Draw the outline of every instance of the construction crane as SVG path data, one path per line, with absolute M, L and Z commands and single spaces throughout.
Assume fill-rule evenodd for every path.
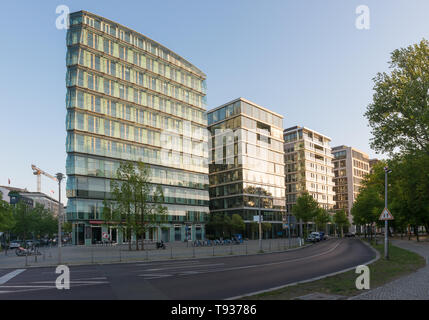
M 31 167 L 33 171 L 33 174 L 37 176 L 37 192 L 41 192 L 41 174 L 42 174 L 50 178 L 55 181 L 57 181 L 57 178 L 49 174 L 32 164 Z

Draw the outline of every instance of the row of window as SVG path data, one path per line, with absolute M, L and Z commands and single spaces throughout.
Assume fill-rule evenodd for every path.
M 132 86 L 124 85 L 121 81 L 111 80 L 102 76 L 73 67 L 69 67 L 67 71 L 66 80 L 66 86 L 78 86 L 102 93 L 138 104 L 150 106 L 156 101 L 149 101 L 148 95 L 144 88 L 152 89 L 148 82 L 146 87 L 143 86 L 138 88 Z M 185 102 L 184 99 L 183 91 L 179 90 L 175 90 L 173 95 L 177 94 L 176 98 Z M 203 101 L 201 98 L 196 96 L 196 100 L 195 106 L 203 107 Z M 149 99 L 153 100 L 155 99 L 155 95 L 151 95 Z
M 69 198 L 67 206 L 67 220 L 103 220 L 102 212 L 104 207 L 103 200 L 87 199 Z M 201 220 L 207 221 L 206 217 L 208 217 L 209 212 L 209 208 L 204 206 L 198 206 L 166 204 L 167 210 L 167 217 L 168 221 L 186 221 L 191 217 L 186 215 L 189 211 L 193 213 L 194 217 L 199 216 Z
M 276 140 L 247 129 L 239 127 L 240 125 L 235 129 L 226 127 L 226 129 L 223 125 L 231 121 L 238 122 L 244 117 L 238 117 L 226 121 L 221 124 L 213 126 L 209 129 L 212 139 L 212 147 L 219 146 L 221 142 L 224 146 L 234 142 L 242 141 L 247 142 L 277 151 L 283 158 L 283 142 Z
M 66 130 L 76 130 L 85 131 L 110 137 L 161 147 L 167 150 L 173 150 L 179 152 L 183 152 L 202 157 L 207 157 L 208 153 L 206 145 L 203 141 L 194 141 L 188 138 L 166 132 L 160 132 L 116 121 L 106 119 L 79 112 L 70 111 L 67 113 Z
M 95 55 L 82 49 L 74 48 L 68 50 L 67 57 L 67 66 L 78 64 L 108 74 L 112 76 L 152 90 L 177 99 L 182 100 L 188 104 L 197 105 L 200 95 L 197 94 L 191 91 L 172 84 L 167 81 L 158 78 L 145 72 L 139 71 L 103 57 Z
M 218 199 L 214 199 L 210 200 L 210 210 L 216 210 L 228 208 L 237 208 L 250 207 L 259 208 L 259 206 L 262 208 L 267 209 L 284 210 L 285 206 L 284 202 L 282 206 L 274 205 L 275 202 L 272 198 L 264 197 L 259 198 L 258 196 L 236 196 L 232 197 Z
M 83 23 L 107 34 L 111 36 L 119 39 L 148 52 L 160 58 L 170 62 L 180 67 L 199 74 L 200 72 L 193 65 L 169 50 L 157 44 L 149 39 L 129 30 L 122 29 L 119 25 L 113 24 L 97 18 L 93 18 L 86 15 L 83 17 L 81 13 L 77 13 L 71 16 L 70 22 L 71 26 Z
M 68 155 L 66 162 L 66 171 L 67 175 L 78 175 L 93 176 L 109 178 L 113 178 L 116 176 L 116 172 L 119 167 L 120 162 L 106 159 L 98 159 L 75 155 Z M 200 189 L 208 189 L 208 176 L 204 174 L 193 173 L 177 170 L 151 166 L 150 169 L 150 182 L 160 184 L 181 186 Z
M 170 64 L 162 62 L 158 59 L 151 58 L 148 54 L 140 50 L 136 50 L 122 45 L 103 36 L 98 35 L 85 29 L 75 29 L 68 32 L 67 39 L 67 45 L 83 44 L 89 47 L 100 51 L 100 54 L 109 55 L 113 57 L 118 58 L 123 61 L 149 70 L 166 78 L 203 93 L 206 91 L 204 80 L 182 69 L 172 67 Z
M 70 176 L 67 180 L 67 198 L 78 197 L 101 199 L 112 199 L 111 180 L 100 178 Z M 171 203 L 207 206 L 209 201 L 208 192 L 204 190 L 199 190 L 193 189 L 190 191 L 184 188 L 163 186 L 162 187 L 165 203 Z M 152 192 L 154 191 L 156 186 L 152 185 Z M 149 201 L 154 201 L 150 197 Z
M 76 152 L 90 154 L 98 156 L 114 158 L 133 161 L 142 161 L 149 164 L 159 165 L 203 173 L 207 173 L 207 158 L 199 157 L 194 155 L 182 154 L 166 150 L 159 150 L 146 147 L 108 140 L 96 137 L 86 136 L 80 134 L 68 133 L 66 143 L 66 152 Z
M 115 100 L 81 91 L 74 88 L 67 88 L 66 104 L 68 108 L 76 107 L 131 121 L 142 123 L 143 117 L 143 111 L 150 112 L 153 114 L 151 117 L 153 121 L 149 123 L 149 125 L 163 129 L 181 130 L 183 120 L 170 117 L 163 114 L 165 113 L 186 119 L 185 121 L 193 121 L 202 125 L 205 130 L 206 124 L 205 115 L 201 110 L 197 110 L 147 93 L 142 92 L 140 98 L 141 106 L 137 107 L 133 105 L 116 102 Z M 163 113 L 154 112 L 154 110 L 158 110 Z

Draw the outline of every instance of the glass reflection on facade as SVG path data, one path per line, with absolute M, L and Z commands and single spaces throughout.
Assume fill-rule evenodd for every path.
M 276 237 L 282 230 L 282 220 L 285 214 L 285 185 L 282 116 L 255 104 L 243 98 L 239 98 L 218 108 L 208 111 L 208 126 L 211 136 L 209 151 L 210 212 L 231 215 L 236 213 L 242 216 L 246 224 L 245 236 L 250 237 L 254 231 L 250 224 L 258 214 L 260 204 L 263 221 L 271 223 L 272 229 L 267 236 Z
M 208 141 L 204 134 L 207 124 L 205 112 L 206 96 L 205 74 L 184 59 L 158 43 L 136 32 L 114 22 L 84 11 L 70 14 L 70 28 L 67 33 L 67 73 L 66 77 L 67 93 L 66 101 L 67 113 L 66 123 L 67 135 L 66 145 L 67 155 L 67 219 L 73 223 L 73 244 L 90 244 L 100 240 L 102 232 L 108 232 L 112 241 L 121 242 L 123 237 L 118 230 L 102 226 L 103 199 L 111 199 L 110 182 L 121 160 L 142 161 L 149 164 L 151 169 L 151 182 L 162 186 L 168 211 L 168 223 L 147 233 L 145 238 L 168 241 L 204 238 L 204 223 L 208 220 L 209 206 L 208 185 L 207 150 L 198 146 Z M 171 147 L 168 151 L 164 147 L 165 139 L 169 140 Z M 166 136 L 164 132 L 174 132 L 173 136 Z

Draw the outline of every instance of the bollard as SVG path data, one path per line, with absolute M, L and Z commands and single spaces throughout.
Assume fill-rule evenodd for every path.
M 233 253 L 232 248 L 232 242 L 230 245 L 230 255 L 234 254 Z
M 146 252 L 146 260 L 149 260 L 148 253 L 147 249 Z
M 122 260 L 121 253 L 121 249 L 122 248 L 118 247 L 119 251 L 119 262 L 123 261 Z
M 93 246 L 91 246 L 91 263 L 94 264 L 94 255 Z
M 271 238 L 269 241 L 269 251 L 271 251 Z
M 28 257 L 28 253 L 26 253 L 25 258 L 25 266 L 28 266 L 28 260 L 27 262 Z
M 37 263 L 37 250 L 34 255 L 35 259 L 35 263 Z
M 42 260 L 45 261 L 45 251 L 43 251 L 43 253 Z
M 213 248 L 213 256 L 215 256 L 215 247 L 213 246 L 212 250 Z
M 195 258 L 195 247 L 193 247 L 193 258 Z

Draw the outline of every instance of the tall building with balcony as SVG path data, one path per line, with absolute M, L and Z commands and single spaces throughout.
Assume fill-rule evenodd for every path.
M 323 208 L 327 210 L 332 210 L 335 204 L 334 197 L 333 169 L 332 156 L 330 144 L 331 138 L 305 127 L 295 126 L 284 130 L 285 170 L 286 198 L 287 212 L 291 213 L 299 195 L 307 191 L 319 204 Z
M 332 152 L 334 156 L 334 174 L 335 190 L 336 194 L 335 199 L 336 203 L 334 209 L 339 210 L 343 209 L 347 213 L 350 223 L 352 223 L 351 209 L 362 185 L 362 181 L 366 175 L 370 173 L 369 155 L 352 147 L 342 145 L 332 148 Z M 352 230 L 356 229 L 352 225 Z
M 262 220 L 271 224 L 271 231 L 267 232 L 268 236 L 273 237 L 282 231 L 282 219 L 285 213 L 284 160 L 282 129 L 282 116 L 243 98 L 238 98 L 219 107 L 208 111 L 208 127 L 211 134 L 211 140 L 209 146 L 209 156 L 210 210 L 211 214 L 233 215 L 238 214 L 243 218 L 246 227 L 245 236 L 251 237 L 254 230 L 252 232 L 251 224 L 259 214 L 259 207 L 261 207 Z
M 67 218 L 73 225 L 73 244 L 89 244 L 101 240 L 102 231 L 109 233 L 112 241 L 121 242 L 124 236 L 114 226 L 108 229 L 102 223 L 103 199 L 111 199 L 110 183 L 121 161 L 142 161 L 150 166 L 151 183 L 162 186 L 168 211 L 168 223 L 151 230 L 144 236 L 149 239 L 162 239 L 166 241 L 181 241 L 185 239 L 200 239 L 204 237 L 204 224 L 208 217 L 209 210 L 207 152 L 202 146 L 207 143 L 206 131 L 207 121 L 205 114 L 206 75 L 196 67 L 169 49 L 141 34 L 115 22 L 85 11 L 70 14 L 70 27 L 67 33 L 67 95 L 66 99 L 67 115 L 66 123 L 67 133 L 66 149 L 67 153 Z

